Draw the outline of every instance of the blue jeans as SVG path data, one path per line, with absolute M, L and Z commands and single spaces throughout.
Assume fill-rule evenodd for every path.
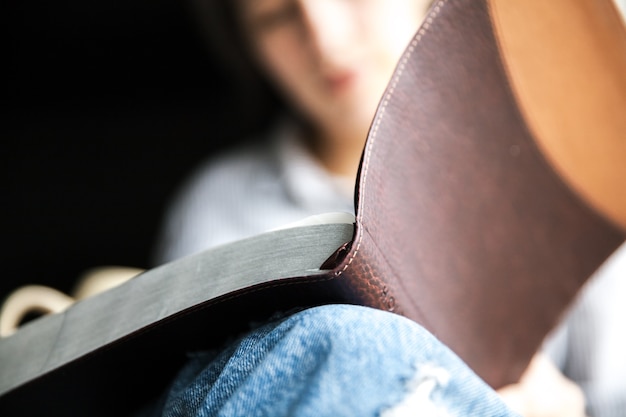
M 219 352 L 204 352 L 191 355 L 189 363 L 181 371 L 162 400 L 149 415 L 154 416 L 266 416 L 270 417 L 291 416 L 358 416 L 362 417 L 427 416 L 514 416 L 500 400 L 495 392 L 481 380 L 455 355 L 416 323 L 394 314 L 357 306 L 331 305 L 304 310 L 257 328 Z

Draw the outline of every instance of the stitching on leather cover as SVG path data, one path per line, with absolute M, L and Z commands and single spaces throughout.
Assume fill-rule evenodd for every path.
M 381 106 L 376 116 L 376 119 L 373 125 L 363 164 L 364 168 L 363 173 L 363 189 L 366 188 L 370 157 L 375 144 L 379 127 L 384 116 L 388 105 L 394 94 L 396 88 L 404 72 L 405 66 L 418 45 L 438 16 L 443 7 L 448 3 L 448 0 L 439 0 L 424 21 L 421 27 L 409 45 L 402 57 L 388 89 L 385 93 Z M 346 271 L 358 255 L 363 237 L 363 232 L 360 232 L 356 248 L 354 252 L 342 270 L 336 273 L 337 277 Z M 363 202 L 365 192 L 360 194 L 358 204 L 361 209 L 357 218 L 357 222 L 361 223 L 365 209 Z

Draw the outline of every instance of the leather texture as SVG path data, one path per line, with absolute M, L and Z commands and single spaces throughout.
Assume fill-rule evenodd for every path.
M 336 271 L 354 302 L 398 312 L 421 323 L 455 351 L 494 388 L 516 381 L 550 329 L 554 326 L 583 283 L 624 239 L 620 231 L 596 212 L 564 183 L 543 155 L 520 109 L 506 72 L 487 1 L 453 0 L 436 2 L 430 14 L 403 57 L 375 116 L 363 157 L 357 199 L 357 234 L 351 250 Z M 563 90 L 557 101 L 568 102 L 568 92 Z M 567 76 L 558 66 L 545 70 Z M 528 38 L 526 42 L 541 42 L 541 38 Z M 576 7 L 580 2 L 569 2 L 568 7 Z
M 626 150 L 626 31 L 613 2 L 604 0 L 589 1 L 567 0 L 512 2 L 508 0 L 489 0 L 491 15 L 504 63 L 520 109 L 540 148 L 557 171 L 573 189 L 622 227 L 626 229 L 626 194 L 623 190 L 626 176 L 626 165 L 623 160 Z

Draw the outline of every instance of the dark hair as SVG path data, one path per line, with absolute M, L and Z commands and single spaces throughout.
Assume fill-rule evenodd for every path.
M 240 20 L 237 15 L 236 0 L 189 0 L 190 10 L 199 27 L 199 31 L 206 41 L 209 49 L 223 73 L 232 81 L 230 86 L 238 104 L 236 111 L 241 112 L 241 118 L 252 126 L 267 126 L 267 122 L 274 119 L 276 115 L 287 111 L 287 107 L 274 88 L 263 75 L 252 57 L 249 43 L 245 38 Z

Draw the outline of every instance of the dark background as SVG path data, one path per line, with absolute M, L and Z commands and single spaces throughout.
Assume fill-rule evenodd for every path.
M 101 265 L 150 266 L 150 255 L 166 203 L 187 173 L 203 159 L 244 135 L 248 127 L 242 126 L 233 107 L 230 91 L 232 83 L 214 63 L 185 2 L 174 0 L 61 0 L 53 1 L 35 0 L 27 2 L 9 2 L 0 13 L 0 21 L 6 30 L 1 62 L 5 72 L 1 97 L 2 115 L 0 122 L 2 199 L 0 220 L 2 234 L 0 300 L 17 286 L 29 283 L 46 284 L 68 292 L 79 274 L 88 268 Z

